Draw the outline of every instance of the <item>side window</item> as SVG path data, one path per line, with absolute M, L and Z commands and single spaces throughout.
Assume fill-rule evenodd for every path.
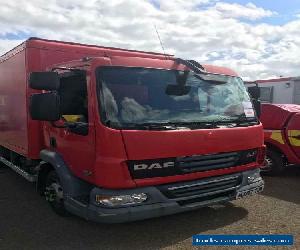
M 268 103 L 272 103 L 273 101 L 273 88 L 272 86 L 270 87 L 260 87 L 260 98 L 261 102 Z
M 87 89 L 87 85 L 86 78 L 85 74 L 72 74 L 71 76 L 63 77 L 61 79 L 61 86 L 59 91 L 61 100 L 61 110 L 62 116 L 66 121 L 71 122 L 75 122 L 88 123 L 88 106 Z

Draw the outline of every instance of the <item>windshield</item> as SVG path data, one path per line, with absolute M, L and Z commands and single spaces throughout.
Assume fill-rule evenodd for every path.
M 98 81 L 98 89 L 100 101 L 101 118 L 104 123 L 112 127 L 125 128 L 148 124 L 165 124 L 182 125 L 208 123 L 212 123 L 216 124 L 241 121 L 245 122 L 250 121 L 257 121 L 250 98 L 246 90 L 243 82 L 239 77 L 221 76 L 222 81 L 213 80 L 219 75 L 205 75 L 204 77 L 196 74 L 191 71 L 182 71 L 146 68 L 124 67 L 102 67 L 97 71 Z

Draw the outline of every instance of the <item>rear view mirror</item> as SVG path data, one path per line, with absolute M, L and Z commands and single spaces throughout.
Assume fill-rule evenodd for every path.
M 30 113 L 32 120 L 49 121 L 55 121 L 59 120 L 61 116 L 60 111 L 60 101 L 59 96 L 55 93 L 51 93 L 33 94 L 30 99 Z
M 60 86 L 60 81 L 59 76 L 57 72 L 33 72 L 30 74 L 29 81 L 29 85 L 32 89 L 43 90 L 58 90 Z
M 166 93 L 167 95 L 176 96 L 181 96 L 186 95 L 190 92 L 191 88 L 191 86 L 174 85 L 169 84 L 168 86 L 167 84 Z
M 254 86 L 252 87 L 248 87 L 248 91 L 251 97 L 252 98 L 258 100 L 260 97 L 260 88 L 258 86 Z

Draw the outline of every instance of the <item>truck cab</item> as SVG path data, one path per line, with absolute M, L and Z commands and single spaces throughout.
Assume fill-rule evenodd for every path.
M 43 123 L 45 149 L 41 151 L 41 158 L 55 166 L 64 166 L 71 178 L 62 177 L 66 174 L 60 172 L 60 167 L 54 168 L 59 178 L 46 183 L 46 198 L 53 202 L 57 202 L 57 196 L 64 197 L 64 206 L 71 212 L 94 220 L 116 222 L 148 218 L 193 209 L 201 206 L 234 199 L 245 194 L 261 192 L 263 185 L 258 168 L 264 159 L 264 147 L 262 141 L 262 130 L 242 81 L 234 72 L 228 69 L 211 66 L 192 67 L 183 61 L 114 56 L 110 57 L 89 58 L 53 66 L 50 73 L 58 76 L 52 90 L 47 79 L 49 71 L 38 81 L 33 77 L 32 86 L 49 92 L 33 95 L 31 101 L 31 111 L 33 119 L 52 121 Z M 57 103 L 49 107 L 49 94 L 54 98 L 50 103 Z M 63 192 L 57 191 L 57 185 Z M 78 206 L 87 208 L 81 210 Z

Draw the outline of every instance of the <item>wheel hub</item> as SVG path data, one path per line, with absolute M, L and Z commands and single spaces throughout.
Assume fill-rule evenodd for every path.
M 50 183 L 52 184 L 47 187 L 46 186 L 45 196 L 47 201 L 52 202 L 61 202 L 63 199 L 63 191 L 61 185 L 57 183 Z
M 267 157 L 266 157 L 263 165 L 261 169 L 263 171 L 268 171 L 272 168 L 273 162 L 271 158 Z

